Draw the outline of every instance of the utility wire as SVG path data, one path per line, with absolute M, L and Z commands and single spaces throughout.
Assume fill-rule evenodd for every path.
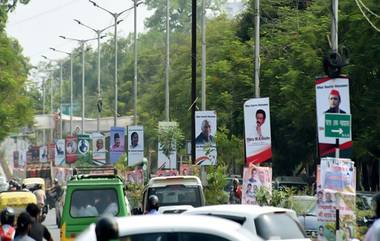
M 378 32 L 380 32 L 380 28 L 379 28 L 376 26 L 375 25 L 368 17 L 363 10 L 359 3 L 359 0 L 355 0 L 356 3 L 360 11 L 364 17 L 373 28 Z
M 358 0 L 359 2 L 362 6 L 363 7 L 370 13 L 376 17 L 376 18 L 380 18 L 380 15 L 379 15 L 375 13 L 371 10 L 360 0 Z

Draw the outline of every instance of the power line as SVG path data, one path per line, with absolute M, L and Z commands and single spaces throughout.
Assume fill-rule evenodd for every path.
M 358 0 L 359 2 L 366 10 L 377 18 L 380 18 L 380 16 L 375 13 L 371 10 L 360 0 Z
M 360 11 L 364 17 L 373 28 L 378 32 L 380 32 L 380 29 L 376 26 L 375 25 L 368 17 L 363 10 L 358 1 L 360 0 L 355 0 L 356 3 Z

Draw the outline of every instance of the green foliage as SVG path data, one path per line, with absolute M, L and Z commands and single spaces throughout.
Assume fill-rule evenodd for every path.
M 257 189 L 256 194 L 256 201 L 259 205 L 264 206 L 271 206 L 289 208 L 291 207 L 291 201 L 290 196 L 291 198 L 295 194 L 295 190 L 289 188 L 285 188 L 284 190 L 273 189 L 271 193 L 267 188 L 263 187 L 261 187 Z
M 128 183 L 127 186 L 127 196 L 129 201 L 131 205 L 131 209 L 133 208 L 137 208 L 142 207 L 142 205 L 141 201 L 143 200 L 143 196 L 144 186 L 139 184 L 132 183 Z
M 183 134 L 180 128 L 176 125 L 171 125 L 173 126 L 168 126 L 162 127 L 157 129 L 159 141 L 161 145 L 163 154 L 169 159 L 172 152 L 182 145 L 184 138 Z
M 212 166 L 208 167 L 207 182 L 207 186 L 206 186 L 204 191 L 207 205 L 211 205 L 224 204 L 228 202 L 229 194 L 225 192 L 224 191 L 224 187 L 226 186 L 227 182 L 226 170 L 226 166 L 222 165 L 217 165 L 216 167 Z

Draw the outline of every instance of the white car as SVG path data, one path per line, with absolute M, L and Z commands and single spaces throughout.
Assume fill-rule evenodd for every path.
M 295 210 L 273 207 L 263 207 L 255 205 L 247 205 L 233 204 L 231 205 L 218 205 L 195 208 L 184 212 L 183 215 L 205 215 L 223 218 L 236 222 L 256 236 L 258 236 L 265 240 L 300 240 L 311 241 L 306 236 L 302 228 L 297 219 Z
M 112 219 L 112 225 L 103 225 L 114 228 L 104 230 L 99 226 L 102 221 L 98 221 L 97 226 L 93 224 L 75 239 L 78 241 L 97 241 L 95 230 L 101 230 L 100 233 L 109 235 L 109 239 L 102 234 L 101 239 L 103 241 L 111 239 L 115 239 L 133 241 L 147 240 L 154 241 L 189 241 L 193 240 L 198 241 L 263 241 L 258 237 L 253 235 L 236 223 L 231 221 L 219 218 L 202 216 L 169 215 L 146 215 L 140 216 L 118 217 Z

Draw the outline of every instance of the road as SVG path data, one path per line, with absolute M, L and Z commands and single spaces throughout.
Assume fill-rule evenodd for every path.
M 48 229 L 50 232 L 54 241 L 59 241 L 60 239 L 60 234 L 59 236 L 60 229 L 59 231 L 57 224 L 56 226 L 55 217 L 55 209 L 50 209 L 47 216 L 45 221 L 43 223 Z

